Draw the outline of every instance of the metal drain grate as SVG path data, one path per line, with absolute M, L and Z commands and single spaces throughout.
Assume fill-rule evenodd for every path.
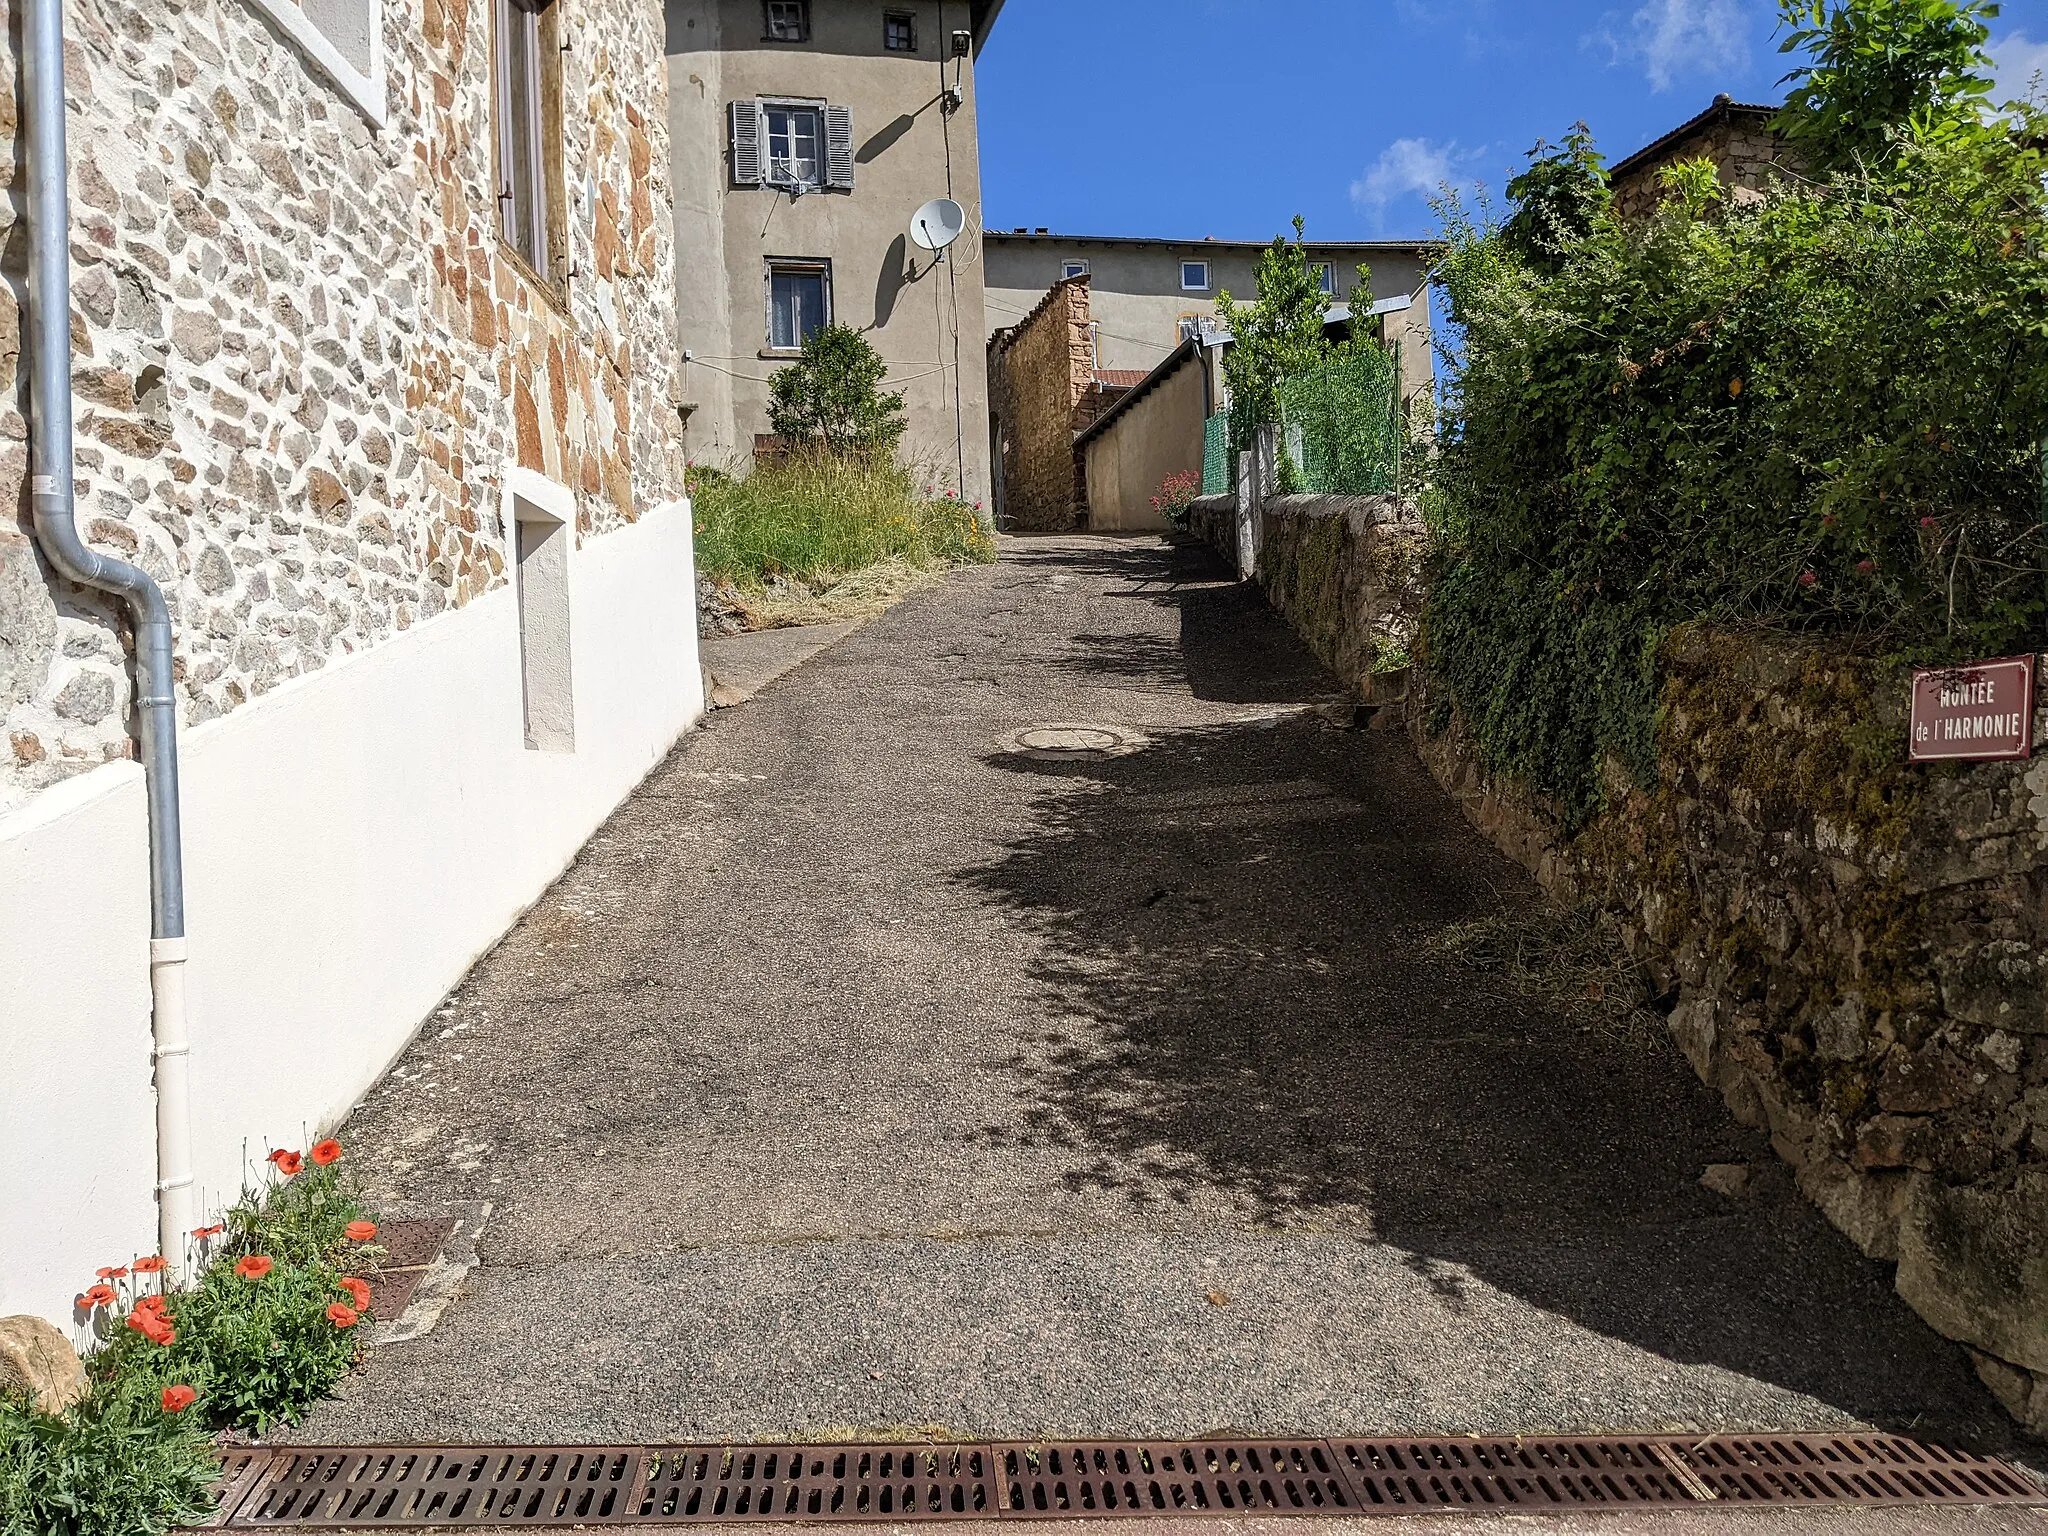
M 987 1517 L 996 1512 L 988 1449 L 971 1445 L 806 1447 L 688 1447 L 650 1450 L 644 1492 L 630 1518 L 643 1521 L 798 1521 L 919 1520 Z
M 543 1527 L 775 1522 L 822 1523 L 1187 1516 L 1352 1516 L 1454 1511 L 1698 1506 L 1705 1502 L 1850 1505 L 1943 1504 L 2048 1506 L 2048 1493 L 2011 1466 L 1883 1434 L 1710 1437 L 1560 1437 L 823 1446 L 236 1448 L 225 1457 L 221 1524 L 232 1529 L 365 1529 L 411 1527 Z
M 1033 1518 L 1139 1516 L 1166 1514 L 1339 1514 L 1353 1511 L 1355 1499 L 1325 1442 L 1248 1441 L 1153 1445 L 1128 1443 L 995 1447 L 1004 1488 L 1001 1514 Z

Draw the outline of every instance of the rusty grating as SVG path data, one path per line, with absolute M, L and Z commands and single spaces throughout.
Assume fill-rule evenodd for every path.
M 617 1526 L 752 1522 L 824 1523 L 1178 1516 L 1350 1516 L 1763 1503 L 1855 1505 L 1956 1504 L 2048 1507 L 2048 1492 L 2007 1464 L 1884 1434 L 1707 1436 L 1634 1436 L 797 1446 L 235 1448 L 225 1459 L 221 1524 L 232 1529 L 329 1529 Z
M 401 1315 L 458 1224 L 454 1218 L 390 1221 L 381 1227 L 377 1241 L 386 1250 L 376 1273 L 370 1276 L 372 1315 L 381 1322 L 393 1322 Z

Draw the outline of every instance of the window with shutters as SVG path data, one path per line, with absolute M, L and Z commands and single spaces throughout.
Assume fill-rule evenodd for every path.
M 764 40 L 793 43 L 809 42 L 810 37 L 810 8 L 807 0 L 764 0 Z
M 902 12 L 887 12 L 884 16 L 884 37 L 886 49 L 892 51 L 917 52 L 916 24 L 914 15 Z
M 560 53 L 555 0 L 494 0 L 494 125 L 500 232 L 503 240 L 540 278 L 558 283 L 565 269 L 564 195 L 561 168 Z
M 798 260 L 771 258 L 765 265 L 768 308 L 767 343 L 770 350 L 796 352 L 810 336 L 831 322 L 831 266 L 828 260 Z
M 768 179 L 777 185 L 813 187 L 823 184 L 823 139 L 822 111 L 815 107 L 767 104 L 765 110 Z
M 851 190 L 855 180 L 852 109 L 816 101 L 776 99 L 733 102 L 730 111 L 731 167 L 735 186 L 768 186 L 798 193 L 822 189 Z

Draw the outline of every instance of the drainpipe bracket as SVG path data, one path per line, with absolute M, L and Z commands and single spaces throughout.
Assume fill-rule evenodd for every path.
M 150 942 L 150 962 L 152 966 L 163 964 L 177 964 L 186 962 L 188 948 L 186 938 L 181 936 L 166 938 L 152 938 Z

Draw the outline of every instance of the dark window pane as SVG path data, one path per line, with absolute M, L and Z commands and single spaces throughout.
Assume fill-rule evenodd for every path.
M 907 15 L 890 14 L 885 16 L 885 42 L 888 49 L 899 51 L 916 51 L 916 45 L 914 18 Z
M 808 7 L 804 0 L 766 0 L 766 33 L 771 40 L 800 42 L 808 39 Z
M 827 323 L 824 273 L 815 269 L 775 269 L 771 275 L 771 347 L 796 348 Z
M 498 94 L 502 224 L 505 239 L 537 272 L 546 273 L 546 192 L 541 134 L 543 62 L 539 36 L 539 11 L 542 0 L 507 0 L 499 14 L 502 22 L 498 58 L 501 80 Z

